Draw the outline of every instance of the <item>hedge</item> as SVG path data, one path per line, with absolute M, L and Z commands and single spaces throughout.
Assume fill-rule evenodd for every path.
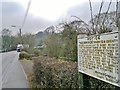
M 33 58 L 34 62 L 33 71 L 34 69 L 34 77 L 31 81 L 32 84 L 31 85 L 32 88 L 77 88 L 79 87 L 78 82 L 78 77 L 77 62 L 68 61 L 58 60 L 54 58 L 42 57 L 35 57 L 37 58 Z
M 24 51 L 22 51 L 21 53 L 20 51 L 19 58 L 20 60 L 24 59 L 31 60 L 32 59 L 32 55 Z

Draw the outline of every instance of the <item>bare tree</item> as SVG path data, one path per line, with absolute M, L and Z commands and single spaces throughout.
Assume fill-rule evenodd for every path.
M 94 24 L 93 17 L 92 5 L 91 0 L 89 0 L 90 10 L 91 16 L 91 20 L 92 26 L 93 34 L 96 34 L 96 32 L 94 28 Z
M 11 32 L 13 31 L 9 31 L 11 30 L 5 28 L 5 29 L 2 30 L 2 36 L 11 36 Z
M 107 18 L 108 13 L 112 2 L 112 0 L 110 0 L 108 7 L 108 8 L 103 19 L 102 26 L 101 25 L 102 29 L 101 27 L 102 30 L 106 30 L 105 25 L 105 21 Z
M 119 27 L 120 21 L 120 12 L 119 5 L 120 7 L 120 2 L 117 1 L 119 0 L 116 0 L 116 26 Z
M 44 30 L 47 31 L 45 32 L 51 33 L 51 34 L 55 32 L 55 27 L 54 26 L 50 26 Z
M 96 28 L 95 28 L 97 31 L 98 33 L 98 27 L 97 27 L 99 23 L 101 12 L 104 2 L 103 0 L 102 0 L 99 11 L 97 23 L 96 21 Z

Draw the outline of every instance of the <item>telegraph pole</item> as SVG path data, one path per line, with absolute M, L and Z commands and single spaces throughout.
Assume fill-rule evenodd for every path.
M 21 38 L 22 35 L 21 28 L 19 28 L 19 32 Z
M 22 43 L 22 39 L 21 35 L 22 37 L 21 26 L 11 25 L 11 27 L 12 27 L 16 28 L 14 27 L 19 28 L 19 36 L 20 40 L 19 43 Z

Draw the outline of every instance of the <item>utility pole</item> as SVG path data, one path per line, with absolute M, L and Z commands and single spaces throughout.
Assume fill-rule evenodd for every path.
M 18 43 L 22 43 L 22 36 L 21 38 L 22 35 L 21 26 L 11 25 L 11 27 L 12 27 L 16 28 L 15 27 L 19 28 L 19 32 L 20 42 Z
M 19 32 L 21 38 L 22 35 L 21 28 L 19 28 Z

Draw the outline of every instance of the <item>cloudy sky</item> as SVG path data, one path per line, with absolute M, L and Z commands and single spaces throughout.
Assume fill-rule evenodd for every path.
M 22 32 L 25 33 L 27 32 L 32 33 L 36 33 L 39 31 L 43 31 L 46 27 L 57 24 L 57 23 L 62 22 L 66 20 L 70 20 L 73 15 L 78 17 L 87 22 L 90 20 L 89 2 L 88 2 L 89 0 L 31 0 L 31 4 L 29 10 L 25 23 L 22 29 Z M 2 28 L 9 28 L 14 34 L 17 32 L 18 32 L 19 27 L 22 25 L 24 18 L 27 7 L 29 0 L 4 0 L 0 1 L 0 8 L 2 8 Z M 92 1 L 93 13 L 96 14 L 98 13 L 100 5 L 100 2 L 103 0 L 91 0 Z M 105 2 L 103 7 L 102 12 L 105 12 L 106 11 L 110 0 L 104 0 Z M 115 9 L 115 0 L 113 0 L 113 2 L 111 6 L 110 11 L 114 11 Z M 10 26 L 12 25 L 19 26 L 15 28 L 14 28 Z

